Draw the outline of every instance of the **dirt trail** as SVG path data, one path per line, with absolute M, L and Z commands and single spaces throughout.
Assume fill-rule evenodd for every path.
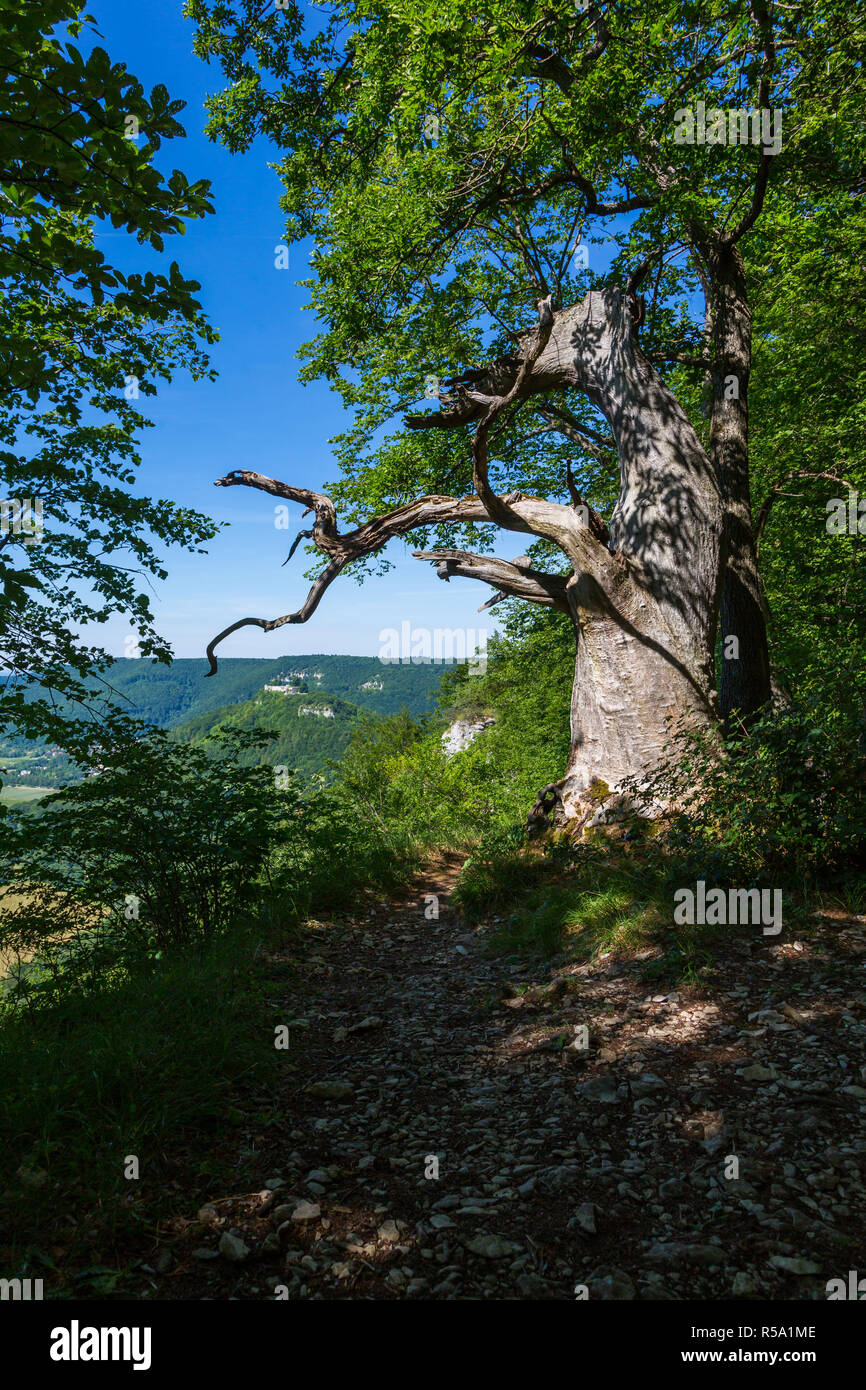
M 256 1140 L 256 1191 L 213 1197 L 170 1233 L 170 1255 L 158 1252 L 148 1284 L 150 1297 L 187 1298 L 574 1298 L 585 1285 L 590 1298 L 826 1298 L 826 1281 L 866 1267 L 863 1232 L 866 1095 L 866 1026 L 862 988 L 866 940 L 863 920 L 825 920 L 805 941 L 744 937 L 730 941 L 713 992 L 663 991 L 643 979 L 651 951 L 629 961 L 602 959 L 583 966 L 531 966 L 483 954 L 484 930 L 469 932 L 447 905 L 458 865 L 432 870 L 407 899 L 377 906 L 363 923 L 306 929 L 304 972 L 310 987 L 276 1011 L 291 1027 L 284 1088 L 273 1099 L 281 1120 Z M 439 898 L 439 919 L 424 918 L 431 894 Z

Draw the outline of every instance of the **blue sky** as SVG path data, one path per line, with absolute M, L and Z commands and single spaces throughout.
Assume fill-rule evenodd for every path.
M 201 282 L 200 301 L 222 340 L 212 350 L 217 382 L 194 383 L 182 375 L 144 407 L 157 426 L 143 432 L 141 490 L 152 497 L 168 497 L 230 524 L 200 557 L 173 550 L 163 556 L 170 576 L 156 589 L 154 604 L 158 629 L 181 658 L 199 656 L 214 633 L 243 616 L 275 617 L 299 607 L 308 588 L 302 574 L 309 561 L 301 549 L 283 569 L 290 539 L 300 527 L 300 507 L 291 507 L 290 531 L 275 529 L 273 499 L 247 489 L 214 489 L 213 480 L 238 467 L 252 468 L 288 482 L 318 488 L 338 473 L 328 443 L 345 419 L 339 399 L 324 384 L 299 385 L 296 350 L 316 332 L 313 316 L 302 308 L 307 294 L 294 283 L 306 273 L 304 248 L 291 247 L 289 271 L 276 270 L 274 251 L 282 236 L 279 177 L 267 165 L 278 153 L 264 141 L 248 154 L 232 156 L 203 137 L 205 96 L 220 86 L 220 71 L 201 62 L 192 52 L 192 24 L 182 16 L 182 0 L 149 0 L 145 8 L 111 0 L 93 0 L 90 6 L 113 62 L 123 61 L 148 89 L 160 81 L 188 106 L 180 116 L 188 138 L 164 143 L 158 157 L 161 169 L 181 168 L 189 178 L 210 178 L 216 215 L 189 226 L 185 236 L 167 243 L 165 263 L 176 258 L 185 276 Z M 446 585 L 395 540 L 386 552 L 396 567 L 381 579 L 337 580 L 308 624 L 267 633 L 245 628 L 223 644 L 222 656 L 274 656 L 311 652 L 377 655 L 382 631 L 410 623 L 414 629 L 496 629 L 495 615 L 476 613 L 491 591 L 486 586 L 457 579 Z M 121 656 L 129 629 L 120 618 L 99 631 L 99 641 Z M 106 239 L 103 249 L 120 264 L 133 265 L 136 252 Z M 521 553 L 521 537 L 505 536 L 497 551 L 507 557 Z

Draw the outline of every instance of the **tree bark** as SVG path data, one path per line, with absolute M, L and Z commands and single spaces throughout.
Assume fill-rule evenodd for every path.
M 713 355 L 712 387 L 713 395 L 709 446 L 725 498 L 723 549 L 726 557 L 720 609 L 722 655 L 720 687 L 722 716 L 727 723 L 735 713 L 747 723 L 771 697 L 766 601 L 760 577 L 750 495 L 748 396 L 751 360 L 751 321 L 743 260 L 736 245 L 717 243 L 702 246 L 711 291 L 710 306 Z

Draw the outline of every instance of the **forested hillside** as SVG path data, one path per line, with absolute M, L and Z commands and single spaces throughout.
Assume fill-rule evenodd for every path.
M 266 684 L 278 684 L 295 674 L 310 692 L 325 692 L 381 715 L 396 713 L 402 706 L 419 715 L 430 710 L 445 664 L 382 663 L 378 658 L 315 654 L 262 659 L 236 658 L 221 662 L 216 675 L 206 680 L 207 666 L 203 660 L 176 659 L 167 667 L 138 660 L 120 659 L 113 664 L 108 681 L 119 698 L 129 702 L 129 711 L 146 722 L 167 728 L 257 695 Z
M 416 716 L 431 712 L 443 674 L 453 663 L 384 663 L 377 658 L 315 654 L 271 659 L 230 659 L 222 662 L 214 678 L 206 680 L 207 664 L 197 659 L 176 659 L 169 665 L 132 658 L 118 658 L 104 680 L 89 679 L 87 689 L 108 694 L 115 708 L 145 723 L 168 729 L 184 726 L 183 739 L 198 738 L 215 724 L 226 720 L 240 727 L 249 727 L 249 710 L 232 714 L 232 707 L 262 696 L 266 684 L 284 684 L 320 698 L 327 695 L 338 714 L 335 721 L 324 719 L 320 728 L 309 722 L 294 724 L 298 702 L 282 707 L 280 695 L 264 704 L 271 726 L 281 730 L 280 748 L 270 747 L 261 753 L 305 773 L 324 772 L 327 759 L 341 757 L 352 727 L 362 710 L 383 717 L 404 709 Z M 61 749 L 47 741 L 0 736 L 0 763 L 9 787 L 35 785 L 57 788 L 77 779 L 76 765 Z M 42 697 L 38 685 L 27 693 L 32 702 Z
M 241 765 L 252 766 L 263 764 L 288 768 L 307 778 L 319 773 L 328 781 L 333 780 L 333 771 L 327 763 L 341 759 L 353 733 L 365 716 L 360 707 L 326 694 L 310 693 L 283 694 L 264 691 L 249 700 L 196 716 L 174 727 L 171 737 L 180 743 L 199 743 L 215 729 L 250 731 L 260 729 L 274 732 L 277 737 L 239 756 Z

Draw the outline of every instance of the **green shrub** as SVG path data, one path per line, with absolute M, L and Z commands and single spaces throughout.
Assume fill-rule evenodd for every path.
M 636 799 L 646 805 L 657 799 L 677 808 L 660 842 L 666 851 L 707 879 L 735 875 L 756 881 L 813 883 L 832 875 L 866 867 L 866 730 L 860 712 L 817 703 L 808 709 L 797 705 L 769 711 L 747 730 L 738 729 L 722 748 L 708 736 L 683 731 L 673 740 L 667 757 L 644 788 L 631 787 Z
M 268 874 L 270 856 L 277 841 L 301 834 L 298 790 L 290 779 L 281 791 L 270 768 L 238 766 L 236 758 L 253 736 L 236 736 L 216 742 L 212 755 L 200 748 L 178 747 L 159 730 L 145 730 L 138 739 L 101 751 L 99 767 L 81 783 L 53 795 L 38 818 L 17 817 L 5 844 L 6 885 L 0 897 L 0 952 L 16 963 L 6 983 L 7 998 L 33 1006 L 69 985 L 91 983 L 134 960 L 156 958 L 165 949 L 214 939 L 254 905 Z
M 453 900 L 471 925 L 487 914 L 504 911 L 513 903 L 515 896 L 549 875 L 550 869 L 543 859 L 522 847 L 524 836 L 521 826 L 496 831 L 484 837 L 463 864 Z

